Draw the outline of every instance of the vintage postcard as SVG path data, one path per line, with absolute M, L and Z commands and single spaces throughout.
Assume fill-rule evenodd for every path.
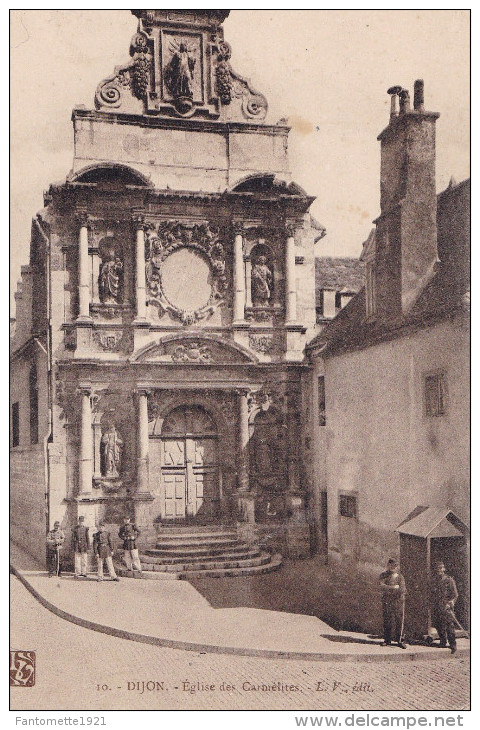
M 469 129 L 469 10 L 19 10 L 11 10 L 11 384 L 10 388 L 11 544 L 10 707 L 24 725 L 25 711 L 63 711 L 85 724 L 108 725 L 107 710 L 291 710 L 298 726 L 311 723 L 310 717 L 347 715 L 353 727 L 357 713 L 446 711 L 458 726 L 470 704 L 469 534 L 470 476 L 469 392 L 470 232 Z

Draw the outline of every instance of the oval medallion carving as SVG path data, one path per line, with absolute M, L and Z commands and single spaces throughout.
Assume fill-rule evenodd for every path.
M 184 248 L 173 252 L 164 260 L 161 273 L 163 289 L 166 299 L 176 308 L 180 310 L 194 311 L 205 306 L 209 301 L 212 291 L 210 267 L 205 259 L 198 253 L 191 249 Z

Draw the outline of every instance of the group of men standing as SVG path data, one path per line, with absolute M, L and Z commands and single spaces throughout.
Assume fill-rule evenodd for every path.
M 93 553 L 97 564 L 97 581 L 104 581 L 104 565 L 105 563 L 111 580 L 118 581 L 113 562 L 114 546 L 112 542 L 111 534 L 107 529 L 104 521 L 100 521 L 92 540 Z M 86 578 L 88 569 L 88 556 L 91 546 L 89 528 L 85 523 L 85 516 L 79 516 L 77 525 L 73 528 L 72 541 L 74 552 L 75 578 Z M 124 522 L 119 531 L 118 535 L 122 541 L 124 560 L 127 570 L 136 572 L 141 575 L 142 570 L 137 545 L 137 540 L 140 535 L 140 531 L 135 524 L 131 522 L 130 517 L 125 516 Z M 66 538 L 64 531 L 60 527 L 60 523 L 56 521 L 52 530 L 47 533 L 47 563 L 49 576 L 55 575 L 60 576 L 63 568 L 63 550 Z
M 398 562 L 393 558 L 388 561 L 387 568 L 380 576 L 380 586 L 382 594 L 383 627 L 384 637 L 383 646 L 388 646 L 392 644 L 392 640 L 402 649 L 407 649 L 404 640 L 404 630 L 406 586 L 404 576 L 400 573 Z M 455 604 L 458 598 L 458 593 L 455 581 L 451 576 L 447 575 L 444 563 L 440 561 L 436 563 L 431 583 L 432 624 L 437 630 L 440 641 L 440 647 L 446 647 L 448 642 L 452 655 L 457 651 L 455 628 L 457 623 L 454 611 Z

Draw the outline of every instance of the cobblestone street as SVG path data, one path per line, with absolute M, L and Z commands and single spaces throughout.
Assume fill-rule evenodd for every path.
M 248 709 L 254 710 L 466 710 L 469 705 L 469 661 L 461 657 L 413 662 L 316 662 L 207 654 L 156 647 L 117 638 L 79 627 L 54 615 L 40 605 L 15 577 L 11 577 L 11 649 L 36 651 L 37 670 L 35 688 L 12 688 L 12 710 L 99 710 L 118 709 L 153 710 L 157 709 L 222 710 Z

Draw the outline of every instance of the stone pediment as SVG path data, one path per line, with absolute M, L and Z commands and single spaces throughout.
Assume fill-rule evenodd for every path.
M 134 358 L 134 362 L 145 363 L 167 363 L 195 365 L 240 364 L 255 363 L 256 359 L 242 347 L 234 343 L 221 341 L 216 338 L 200 335 L 182 336 L 164 338 L 159 343 L 152 344 L 145 348 Z
M 230 64 L 231 48 L 224 40 L 222 24 L 229 11 L 217 10 L 182 11 L 176 10 L 138 10 L 133 12 L 138 18 L 138 29 L 132 40 L 130 48 L 131 62 L 115 68 L 114 74 L 101 82 L 97 88 L 95 102 L 97 110 L 155 116 L 188 118 L 196 116 L 229 121 L 246 121 L 261 122 L 265 118 L 268 106 L 266 98 L 252 87 L 249 80 L 236 73 Z

